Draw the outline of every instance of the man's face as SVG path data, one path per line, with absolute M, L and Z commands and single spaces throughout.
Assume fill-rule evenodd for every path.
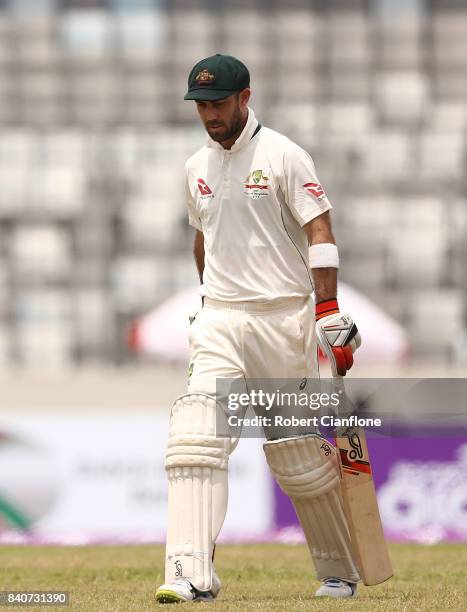
M 241 93 L 236 93 L 224 99 L 215 101 L 196 101 L 197 109 L 201 119 L 210 137 L 215 141 L 220 143 L 227 141 L 236 135 L 241 131 L 243 123 L 242 108 L 246 106 L 244 92 L 249 90 L 245 90 Z

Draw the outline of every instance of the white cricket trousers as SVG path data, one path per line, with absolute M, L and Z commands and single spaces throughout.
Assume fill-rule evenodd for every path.
M 190 327 L 189 339 L 191 356 L 188 392 L 212 395 L 216 392 L 216 377 L 253 379 L 284 378 L 319 378 L 318 368 L 314 304 L 311 296 L 286 298 L 267 303 L 239 302 L 226 302 L 205 298 L 204 305 Z

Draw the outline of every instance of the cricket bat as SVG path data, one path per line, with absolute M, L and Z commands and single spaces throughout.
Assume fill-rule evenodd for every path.
M 380 516 L 365 433 L 362 428 L 353 428 L 335 438 L 341 475 L 341 487 L 344 505 L 344 510 L 348 523 L 355 560 L 364 584 L 369 586 L 379 584 L 389 579 L 393 574 Z

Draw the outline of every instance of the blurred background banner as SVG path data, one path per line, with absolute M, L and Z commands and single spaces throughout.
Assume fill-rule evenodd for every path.
M 28 412 L 2 419 L 4 428 L 0 437 L 0 543 L 51 544 L 99 544 L 164 542 L 166 525 L 166 479 L 163 465 L 168 422 L 166 412 L 130 409 L 127 414 L 101 410 L 84 415 L 74 409 L 61 416 L 53 412 Z M 467 467 L 467 442 L 466 438 L 440 437 L 418 438 L 415 425 L 403 438 L 370 438 L 369 443 L 381 514 L 387 537 L 394 541 L 412 541 L 429 544 L 445 540 L 456 541 L 467 540 L 467 488 L 465 474 Z M 289 498 L 283 494 L 269 473 L 262 450 L 262 439 L 246 438 L 241 440 L 231 459 L 229 481 L 229 507 L 221 538 L 224 542 L 263 541 L 304 542 L 304 537 Z
M 341 260 L 342 299 L 362 329 L 363 343 L 352 376 L 465 376 L 467 372 L 467 328 L 465 299 L 467 292 L 467 2 L 459 0 L 0 0 L 0 457 L 0 538 L 41 538 L 65 542 L 163 538 L 165 491 L 163 460 L 170 406 L 186 387 L 186 318 L 199 308 L 196 273 L 192 255 L 193 230 L 188 226 L 184 198 L 184 161 L 206 141 L 194 104 L 183 100 L 188 72 L 197 60 L 217 52 L 235 54 L 249 66 L 252 79 L 252 107 L 262 124 L 286 134 L 312 154 L 321 180 L 333 204 L 333 222 Z M 417 495 L 451 500 L 466 451 L 461 440 L 449 450 L 447 438 L 432 444 L 415 457 L 406 438 L 390 449 L 376 450 L 380 492 L 389 535 L 419 539 L 466 538 L 465 514 L 455 502 L 449 529 L 440 509 L 429 524 L 401 500 L 398 512 L 391 505 L 410 480 Z M 232 498 L 224 537 L 262 537 L 285 524 L 273 510 L 274 491 L 260 448 L 247 439 L 232 458 Z M 427 480 L 434 473 L 444 475 L 440 480 Z
M 164 464 L 165 442 L 168 432 L 168 415 L 162 411 L 152 412 L 129 407 L 128 413 L 113 414 L 111 409 L 82 415 L 79 410 L 70 410 L 60 416 L 54 412 L 24 413 L 2 419 L 4 429 L 0 437 L 0 543 L 33 543 L 82 544 L 148 542 L 163 542 L 165 538 L 167 501 Z M 260 440 L 246 439 L 241 441 L 230 464 L 229 494 L 229 509 L 222 536 L 230 541 L 263 539 L 273 531 L 273 492 Z

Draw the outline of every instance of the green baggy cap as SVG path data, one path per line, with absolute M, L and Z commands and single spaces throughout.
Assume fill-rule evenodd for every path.
M 250 77 L 249 72 L 245 65 L 239 60 L 232 56 L 220 54 L 216 54 L 202 60 L 195 65 L 191 71 L 188 80 L 188 90 L 184 98 L 186 100 L 207 100 L 211 101 L 223 99 L 250 86 Z

